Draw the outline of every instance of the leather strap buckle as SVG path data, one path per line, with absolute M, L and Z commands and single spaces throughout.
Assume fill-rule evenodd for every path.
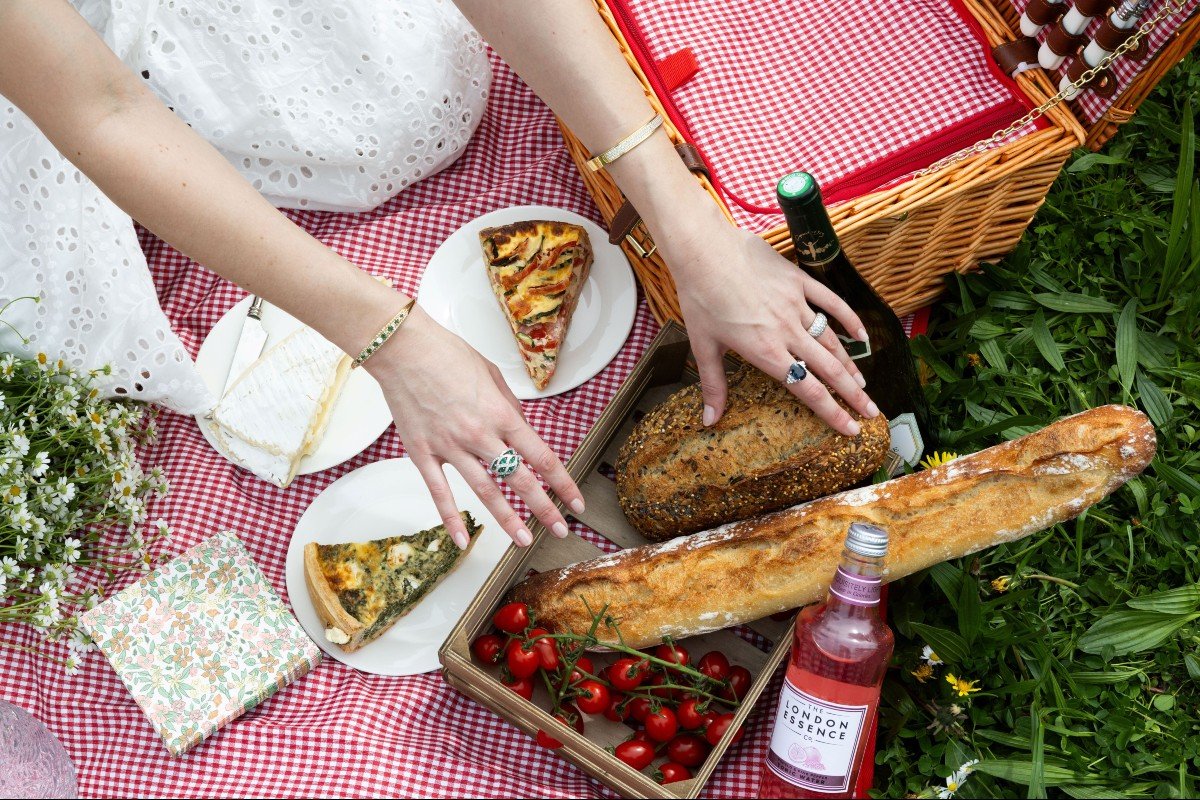
M 640 258 L 648 258 L 656 253 L 657 249 L 657 245 L 643 224 L 639 220 L 633 231 L 626 234 L 624 240 L 630 245 Z M 647 250 L 645 245 L 634 236 L 634 231 L 640 231 L 643 238 L 651 246 Z

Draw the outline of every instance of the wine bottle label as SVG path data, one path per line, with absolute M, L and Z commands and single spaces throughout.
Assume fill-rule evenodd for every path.
M 851 604 L 861 606 L 874 606 L 880 603 L 881 578 L 851 574 L 839 566 L 836 572 L 829 590 L 840 599 Z
M 916 467 L 924 453 L 924 441 L 914 413 L 902 413 L 889 421 L 890 436 L 891 442 L 890 451 L 895 454 L 906 464 L 910 467 Z
M 872 352 L 870 341 L 862 342 L 842 334 L 837 335 L 844 348 L 852 360 L 858 360 L 870 356 Z
M 848 791 L 859 742 L 864 732 L 869 706 L 838 704 L 809 695 L 785 678 L 767 758 L 767 767 L 784 780 L 814 792 L 835 793 Z

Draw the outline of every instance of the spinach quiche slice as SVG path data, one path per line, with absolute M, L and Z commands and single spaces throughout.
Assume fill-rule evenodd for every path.
M 326 638 L 348 652 L 356 650 L 381 635 L 411 610 L 447 575 L 462 561 L 479 537 L 482 528 L 469 513 L 460 512 L 470 538 L 467 550 L 460 550 L 442 525 L 407 536 L 397 536 L 360 543 L 324 544 L 307 543 L 304 553 L 304 568 L 307 587 L 318 615 L 326 627 Z
M 537 389 L 542 390 L 547 386 L 556 368 L 559 351 L 593 260 L 592 247 L 586 230 L 580 226 L 559 221 L 525 221 L 481 230 L 479 235 L 490 283 L 509 323 L 528 373 Z

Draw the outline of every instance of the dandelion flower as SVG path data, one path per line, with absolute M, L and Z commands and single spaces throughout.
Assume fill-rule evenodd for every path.
M 929 645 L 925 645 L 922 650 L 921 657 L 925 662 L 927 664 L 931 666 L 939 665 L 944 663 L 933 649 Z
M 922 663 L 915 669 L 910 671 L 910 674 L 914 676 L 919 682 L 923 683 L 933 676 L 933 667 L 927 663 Z
M 967 697 L 976 692 L 980 691 L 980 688 L 976 686 L 977 681 L 958 678 L 952 673 L 946 674 L 946 680 L 953 688 L 953 689 L 959 697 Z
M 956 453 L 948 452 L 939 452 L 935 451 L 919 462 L 926 469 L 932 469 L 954 461 L 960 456 Z
M 1011 581 L 1011 576 L 1004 575 L 1006 576 L 1001 576 L 991 581 L 991 585 L 994 591 L 998 593 L 1004 593 L 1009 589 Z

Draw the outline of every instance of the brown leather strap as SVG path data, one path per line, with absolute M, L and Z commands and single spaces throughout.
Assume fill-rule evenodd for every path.
M 1095 17 L 1100 16 L 1110 10 L 1114 4 L 1113 0 L 1074 0 L 1073 4 L 1078 11 L 1083 15 L 1089 17 Z
M 1052 52 L 1062 57 L 1073 56 L 1086 42 L 1088 38 L 1084 35 L 1071 35 L 1064 30 L 1060 23 L 1049 28 L 1044 42 Z
M 1055 22 L 1065 13 L 1067 6 L 1065 2 L 1051 2 L 1051 0 L 1030 0 L 1025 9 L 1025 13 L 1031 21 L 1038 25 L 1044 26 Z
M 1005 74 L 1014 75 L 1023 64 L 1031 64 L 1038 67 L 1038 55 L 1039 45 L 1035 38 L 1023 37 L 1017 40 L 1000 45 L 993 49 L 992 54 L 995 61 Z
M 629 235 L 640 221 L 640 217 L 634 206 L 626 199 L 616 213 L 610 223 L 609 243 L 617 245 Z
M 1110 70 L 1106 69 L 1098 74 L 1085 86 L 1084 91 L 1093 91 L 1105 98 L 1111 97 L 1117 89 L 1116 81 Z M 1071 82 L 1077 81 L 1089 67 L 1082 58 L 1076 58 L 1067 66 L 1066 75 Z
M 608 239 L 611 244 L 619 245 L 627 237 L 631 236 L 634 230 L 641 220 L 640 216 L 632 204 L 627 199 L 622 204 L 610 222 L 610 230 Z M 689 170 L 703 175 L 710 179 L 710 173 L 698 149 L 692 144 L 686 142 L 675 145 L 675 150 Z
M 1105 17 L 1095 33 L 1094 40 L 1105 50 L 1111 52 L 1116 50 L 1136 32 L 1136 26 L 1125 29 L 1118 28 L 1112 22 L 1110 17 Z

